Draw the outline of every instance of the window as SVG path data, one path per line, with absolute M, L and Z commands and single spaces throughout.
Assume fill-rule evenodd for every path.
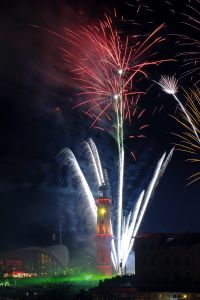
M 151 265 L 154 265 L 155 263 L 155 261 L 153 257 L 151 257 L 149 261 L 150 266 Z
M 170 273 L 166 272 L 164 274 L 164 281 L 166 281 L 166 283 L 169 279 L 169 274 Z
M 185 257 L 185 263 L 184 261 L 185 266 L 189 266 L 190 264 L 190 258 L 189 257 Z
M 186 272 L 185 275 L 185 281 L 188 282 L 190 281 L 191 277 L 190 276 L 190 272 Z
M 179 281 L 180 277 L 180 276 L 179 272 L 175 272 L 174 277 L 174 281 L 177 282 Z
M 152 241 L 150 245 L 150 250 L 154 250 L 154 243 Z
M 147 261 L 145 257 L 142 259 L 142 265 L 146 265 L 147 263 Z
M 166 266 L 170 265 L 169 258 L 170 257 L 166 257 L 164 261 L 164 265 Z
M 175 266 L 179 266 L 180 264 L 180 262 L 179 257 L 175 257 L 174 264 Z

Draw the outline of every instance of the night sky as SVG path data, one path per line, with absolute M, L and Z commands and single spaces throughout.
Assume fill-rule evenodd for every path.
M 109 134 L 90 128 L 91 121 L 84 116 L 80 109 L 72 110 L 77 91 L 76 86 L 72 84 L 69 73 L 65 66 L 59 47 L 63 45 L 63 41 L 48 33 L 48 28 L 60 33 L 66 27 L 73 28 L 80 25 L 91 24 L 102 18 L 104 12 L 112 13 L 115 5 L 119 15 L 123 14 L 126 18 L 137 20 L 140 26 L 121 24 L 121 29 L 133 33 L 139 34 L 151 32 L 152 28 L 164 22 L 166 26 L 162 33 L 167 40 L 156 49 L 164 58 L 174 58 L 177 53 L 185 49 L 176 45 L 176 34 L 194 34 L 193 30 L 181 23 L 185 6 L 189 1 L 172 1 L 172 7 L 163 0 L 140 1 L 152 8 L 153 12 L 142 9 L 137 13 L 139 1 L 100 1 L 98 5 L 92 1 L 53 1 L 12 1 L 7 1 L 1 6 L 0 61 L 0 96 L 1 104 L 0 117 L 1 123 L 0 190 L 0 238 L 0 252 L 30 245 L 46 246 L 58 242 L 59 217 L 61 216 L 63 227 L 63 242 L 78 253 L 81 245 L 87 247 L 87 243 L 93 241 L 85 226 L 85 221 L 80 212 L 80 201 L 76 195 L 76 188 L 70 180 L 70 172 L 59 165 L 56 159 L 58 153 L 64 147 L 70 147 L 78 158 L 81 152 L 81 143 L 91 136 L 98 147 L 104 168 L 107 168 L 111 186 L 115 187 L 117 150 L 115 142 Z M 145 131 L 146 138 L 127 143 L 125 179 L 125 211 L 132 207 L 140 191 L 147 186 L 157 161 L 164 151 L 169 151 L 176 140 L 170 132 L 180 132 L 181 128 L 177 124 L 168 114 L 175 114 L 176 106 L 173 98 L 161 92 L 158 86 L 153 85 L 149 93 L 141 99 L 141 106 L 146 108 L 144 122 L 150 125 Z M 176 151 L 167 169 L 146 212 L 140 231 L 173 232 L 200 232 L 199 208 L 199 182 L 186 187 L 187 179 L 198 167 L 186 162 L 187 155 Z M 141 89 L 151 85 L 152 80 L 159 80 L 161 74 L 172 75 L 176 73 L 178 79 L 182 71 L 181 61 L 165 63 L 158 67 L 149 69 L 149 79 L 139 83 Z M 185 88 L 192 88 L 191 77 L 186 77 L 179 83 Z M 84 158 L 81 154 L 80 161 L 87 174 Z M 133 160 L 130 154 L 130 149 L 135 153 L 137 160 Z M 133 133 L 134 127 L 133 123 L 127 130 Z M 56 241 L 52 240 L 52 234 L 56 232 Z M 153 115 L 154 107 L 158 107 L 157 112 Z M 181 99 L 185 101 L 184 96 L 180 95 Z M 170 9 L 176 10 L 174 14 Z M 197 2 L 190 0 L 192 4 Z M 31 25 L 42 27 L 37 28 Z

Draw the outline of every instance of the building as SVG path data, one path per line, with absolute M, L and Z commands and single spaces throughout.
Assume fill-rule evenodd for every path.
M 100 287 L 95 288 L 90 292 L 92 300 L 125 300 L 179 300 L 199 300 L 200 298 L 200 293 L 195 292 L 191 293 L 187 292 L 188 293 L 182 292 L 170 292 L 142 291 L 137 289 L 133 287 L 119 286 L 102 287 L 98 286 Z
M 103 282 L 100 283 L 98 287 L 91 289 L 91 295 L 93 300 L 105 300 L 103 299 L 112 300 L 120 300 L 124 299 L 131 300 L 189 300 L 200 300 L 200 293 L 194 292 L 167 291 L 140 289 L 137 288 L 135 283 L 136 277 L 135 275 L 125 275 L 123 276 L 118 276 L 113 278 L 107 279 Z
M 163 233 L 144 233 L 136 236 L 135 247 L 135 275 L 118 276 L 114 278 L 108 279 L 103 282 L 97 287 L 91 290 L 92 300 L 115 300 L 119 299 L 136 300 L 200 300 L 200 233 L 183 233 L 179 234 Z
M 65 271 L 68 266 L 69 262 L 69 253 L 67 247 L 63 245 L 55 245 L 46 248 L 38 247 L 30 247 L 19 249 L 5 255 L 5 257 L 0 263 L 1 273 L 10 276 L 18 274 L 22 277 L 22 274 L 34 274 L 34 276 L 38 276 L 57 275 L 61 272 Z
M 100 187 L 100 194 L 97 200 L 96 199 L 97 211 L 97 218 L 96 241 L 96 255 L 97 271 L 106 275 L 110 275 L 112 274 L 111 251 L 111 245 L 112 237 L 111 233 L 110 214 L 110 208 L 112 204 L 112 201 L 109 196 L 109 192 L 108 188 L 105 184 L 104 186 Z
M 11 271 L 20 270 L 21 270 L 21 266 L 22 264 L 21 260 L 11 259 L 1 259 L 0 262 L 0 273 L 5 273 L 5 272 L 7 273 Z
M 200 234 L 198 233 L 171 234 L 163 233 L 145 233 L 147 234 L 142 234 L 136 238 L 135 247 L 135 264 L 136 284 L 137 288 L 153 290 L 167 290 L 174 291 L 172 290 L 183 291 L 193 291 L 200 290 Z

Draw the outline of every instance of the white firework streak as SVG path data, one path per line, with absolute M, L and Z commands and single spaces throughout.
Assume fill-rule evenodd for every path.
M 167 167 L 167 166 L 169 163 L 172 157 L 175 147 L 173 147 L 170 151 L 163 163 L 162 166 L 162 168 L 161 168 L 159 177 L 161 177 L 164 173 Z M 160 181 L 157 181 L 157 185 L 159 182 Z
M 135 237 L 137 233 L 142 220 L 148 204 L 151 197 L 156 186 L 157 186 L 158 180 L 160 177 L 160 172 L 162 168 L 163 163 L 166 155 L 166 153 L 164 153 L 158 162 L 152 178 L 150 183 L 145 194 L 144 198 L 144 202 L 137 221 L 136 227 L 134 228 L 133 235 Z
M 115 257 L 114 256 L 113 251 L 111 251 L 111 257 L 112 263 L 116 272 L 117 272 L 117 265 L 115 261 Z
M 142 191 L 140 194 L 136 203 L 134 211 L 131 214 L 131 218 L 128 216 L 126 227 L 126 232 L 122 236 L 120 256 L 120 260 L 122 263 L 122 267 L 123 265 L 125 266 L 126 261 L 124 261 L 124 259 L 126 256 L 127 251 L 129 247 L 131 241 L 134 228 L 135 228 L 136 222 L 141 206 L 145 191 Z
M 127 235 L 129 226 L 132 213 L 130 210 L 128 217 L 127 218 L 127 219 L 125 231 L 126 236 Z
M 174 98 L 178 104 L 185 115 L 188 121 L 191 126 L 199 144 L 200 144 L 200 138 L 199 136 L 196 128 L 192 121 L 192 120 L 189 114 L 176 95 L 176 94 L 178 90 L 178 80 L 173 76 L 169 76 L 163 75 L 165 76 L 161 76 L 161 78 L 159 82 L 153 81 L 156 83 L 160 86 L 161 86 L 162 90 L 168 94 L 171 94 Z
M 72 177 L 77 183 L 80 187 L 88 203 L 91 210 L 91 213 L 93 221 L 96 223 L 97 217 L 97 209 L 94 198 L 91 191 L 89 186 L 83 173 L 72 151 L 68 148 L 64 148 L 59 152 L 58 157 L 59 161 L 61 161 L 64 165 L 69 166 L 72 172 Z
M 146 191 L 146 193 L 144 189 L 140 194 L 136 202 L 134 210 L 129 212 L 128 216 L 123 218 L 123 224 L 122 221 L 122 215 L 120 219 L 120 243 L 118 239 L 118 235 L 116 236 L 116 240 L 118 252 L 118 254 L 116 250 L 116 246 L 113 234 L 112 222 L 110 221 L 112 238 L 111 245 L 111 256 L 112 262 L 116 272 L 120 273 L 123 270 L 120 270 L 120 265 L 122 262 L 122 268 L 124 268 L 131 250 L 132 250 L 136 236 L 142 221 L 150 199 L 152 196 L 158 184 L 159 180 L 163 174 L 172 156 L 174 149 L 173 147 L 166 158 L 166 153 L 164 153 L 158 162 L 156 167 L 152 178 Z M 65 148 L 59 152 L 59 159 L 64 165 L 68 165 L 71 169 L 73 174 L 73 178 L 76 180 L 84 194 L 90 207 L 93 219 L 96 225 L 97 215 L 97 209 L 94 198 L 91 191 L 86 179 L 74 155 L 70 149 Z M 104 183 L 104 178 L 102 170 L 101 163 L 96 146 L 93 141 L 89 138 L 88 142 L 85 142 L 85 147 L 87 147 L 87 151 L 88 157 L 91 162 L 91 165 L 96 173 L 96 178 L 101 178 L 103 179 L 97 182 Z M 121 188 L 123 189 L 123 175 L 122 178 L 122 184 Z M 121 208 L 121 214 L 122 212 L 122 206 Z M 121 248 L 118 248 L 119 244 Z M 117 211 L 119 217 L 119 212 Z M 123 167 L 121 171 L 122 173 Z
M 161 86 L 162 90 L 168 94 L 172 94 L 172 95 L 177 93 L 178 91 L 178 81 L 173 74 L 173 76 L 169 76 L 163 75 L 165 76 L 161 76 L 161 78 L 159 82 L 156 82 L 157 84 Z
M 123 194 L 124 168 L 124 150 L 122 147 L 121 152 L 119 158 L 121 158 L 119 162 L 119 183 L 118 190 L 117 209 L 117 237 L 118 245 L 117 243 L 118 257 L 118 263 L 120 264 L 121 245 L 121 239 L 122 223 L 122 219 L 123 213 L 122 215 L 123 205 Z
M 117 256 L 116 249 L 114 241 L 114 237 L 113 232 L 112 223 L 110 219 L 110 225 L 112 238 L 111 245 L 111 256 L 112 262 L 116 272 L 118 271 L 118 265 Z
M 149 201 L 153 195 L 154 192 L 158 184 L 159 180 L 163 174 L 172 156 L 174 149 L 175 148 L 172 148 L 165 160 L 166 153 L 164 153 L 158 162 L 151 181 L 144 196 L 142 206 L 138 216 L 136 225 L 132 233 L 131 239 L 126 253 L 124 257 L 123 263 L 123 267 L 125 267 L 126 262 L 131 251 L 133 247 L 135 239 L 135 237 L 137 234 L 142 221 L 148 205 Z
M 93 173 L 95 177 L 95 180 L 94 178 L 97 187 L 99 188 L 102 184 L 102 181 L 100 177 L 100 173 L 97 166 L 97 162 L 96 161 L 92 150 L 89 143 L 86 141 L 84 141 L 83 144 L 84 146 L 83 151 L 86 151 L 87 155 L 89 159 L 90 163 L 89 167 L 94 171 Z
M 90 147 L 94 157 L 98 171 L 99 177 L 100 177 L 101 185 L 103 185 L 105 181 L 104 182 L 104 177 L 102 169 L 101 162 L 100 160 L 98 151 L 95 144 L 91 138 L 90 137 L 87 141 Z

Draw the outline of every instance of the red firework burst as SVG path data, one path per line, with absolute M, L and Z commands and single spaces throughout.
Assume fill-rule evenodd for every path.
M 164 26 L 163 24 L 158 27 L 152 32 L 144 38 L 137 36 L 126 35 L 122 32 L 117 31 L 114 27 L 114 21 L 109 17 L 105 15 L 105 19 L 97 25 L 82 27 L 76 32 L 66 29 L 64 38 L 68 43 L 68 47 L 62 49 L 66 61 L 69 67 L 75 75 L 74 79 L 77 83 L 81 91 L 78 95 L 80 101 L 73 107 L 84 107 L 84 113 L 93 119 L 92 126 L 97 126 L 99 122 L 103 117 L 111 121 L 115 121 L 116 112 L 119 111 L 120 117 L 124 120 L 128 119 L 130 121 L 132 117 L 136 114 L 139 96 L 145 92 L 136 90 L 135 84 L 138 76 L 147 77 L 146 67 L 152 65 L 157 65 L 166 60 L 151 60 L 151 55 L 147 58 L 148 50 L 165 40 L 159 33 Z M 146 56 L 145 61 L 142 59 Z

